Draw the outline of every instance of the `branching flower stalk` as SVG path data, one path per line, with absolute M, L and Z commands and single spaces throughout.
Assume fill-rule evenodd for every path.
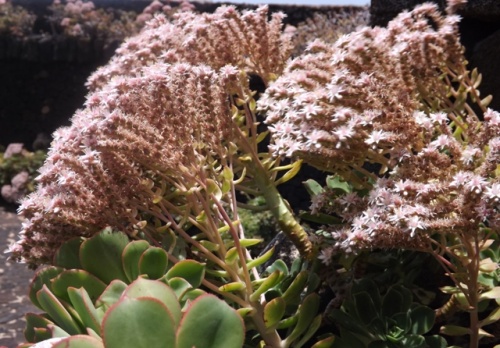
M 47 161 L 40 171 L 38 189 L 21 204 L 20 211 L 26 218 L 20 241 L 11 248 L 14 258 L 23 260 L 33 266 L 50 261 L 59 245 L 76 236 L 90 237 L 107 226 L 127 232 L 131 238 L 141 238 L 168 251 L 169 259 L 174 262 L 189 258 L 206 264 L 205 286 L 247 312 L 247 316 L 268 347 L 287 347 L 290 343 L 282 339 L 275 328 L 267 327 L 263 317 L 265 300 L 257 291 L 264 280 L 256 271 L 256 267 L 267 261 L 273 251 L 253 259 L 246 248 L 255 241 L 247 240 L 238 218 L 236 193 L 239 189 L 266 198 L 268 208 L 275 216 L 283 231 L 307 258 L 313 253 L 311 242 L 275 186 L 293 177 L 301 164 L 280 167 L 280 160 L 267 153 L 258 153 L 257 145 L 266 136 L 258 133 L 254 93 L 249 88 L 249 74 L 256 74 L 267 84 L 280 74 L 290 50 L 290 38 L 281 32 L 281 15 L 276 14 L 268 21 L 267 6 L 240 14 L 231 7 L 224 7 L 211 14 L 197 15 L 186 13 L 178 14 L 174 23 L 167 22 L 163 16 L 157 16 L 139 36 L 125 42 L 116 57 L 89 80 L 91 91 L 84 109 L 77 112 L 71 126 L 57 131 Z M 284 170 L 288 171 L 278 180 L 277 173 Z M 200 49 L 198 39 L 208 46 Z M 170 47 L 168 53 L 160 47 Z
M 326 192 L 315 200 L 313 211 L 333 214 L 343 219 L 344 223 L 322 228 L 330 232 L 335 243 L 321 255 L 332 254 L 333 250 L 350 253 L 365 249 L 398 248 L 426 251 L 436 256 L 456 285 L 454 291 L 462 310 L 469 311 L 470 325 L 464 332 L 470 335 L 470 348 L 478 347 L 480 337 L 486 335 L 481 328 L 488 320 L 479 321 L 478 308 L 480 301 L 499 297 L 499 288 L 488 289 L 477 282 L 481 266 L 480 252 L 494 235 L 498 235 L 500 223 L 498 166 L 500 162 L 500 113 L 488 108 L 489 97 L 480 100 L 478 88 L 481 78 L 477 71 L 468 72 L 459 37 L 457 16 L 440 14 L 435 5 L 423 4 L 411 11 L 403 12 L 385 28 L 366 28 L 339 39 L 334 45 L 327 45 L 320 41 L 311 43 L 306 54 L 291 61 L 280 78 L 269 88 L 259 102 L 260 110 L 267 112 L 267 122 L 275 139 L 273 149 L 276 155 L 302 159 L 311 165 L 337 174 L 353 187 L 350 193 Z M 370 162 L 379 176 L 359 170 Z M 453 327 L 445 326 L 442 333 L 456 334 Z M 474 111 L 473 102 L 483 115 L 483 123 Z

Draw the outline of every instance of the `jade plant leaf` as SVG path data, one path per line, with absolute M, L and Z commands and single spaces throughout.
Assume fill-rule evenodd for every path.
M 53 325 L 54 323 L 52 321 L 41 315 L 32 313 L 28 313 L 25 315 L 26 323 L 26 328 L 24 332 L 24 336 L 28 342 L 37 342 L 35 329 L 48 329 L 48 325 Z
M 158 279 L 162 277 L 165 273 L 167 269 L 168 263 L 168 256 L 166 251 L 161 248 L 157 247 L 150 247 L 144 251 L 140 258 L 139 263 L 139 270 L 140 274 L 145 274 L 151 279 Z
M 180 324 L 177 335 L 177 343 L 176 348 L 190 348 L 194 347 L 213 348 L 241 348 L 243 344 L 245 331 L 243 321 L 236 311 L 223 301 L 212 295 L 207 294 L 199 297 L 189 306 Z
M 190 283 L 193 288 L 198 288 L 201 284 L 204 278 L 205 272 L 205 266 L 202 264 L 193 260 L 184 260 L 177 263 L 168 271 L 166 275 L 166 279 L 169 280 L 175 277 L 180 277 L 186 279 Z
M 37 296 L 37 292 L 42 289 L 43 285 L 45 285 L 51 288 L 51 280 L 64 271 L 62 268 L 52 266 L 48 266 L 38 271 L 31 282 L 29 290 L 29 298 L 32 303 L 39 308 L 44 310 L 38 301 Z
M 82 322 L 86 328 L 90 328 L 97 333 L 100 334 L 101 330 L 100 329 L 101 320 L 91 298 L 85 289 L 81 288 L 77 289 L 73 287 L 69 287 L 67 291 L 71 302 L 73 306 L 78 313 Z
M 69 301 L 69 297 L 66 290 L 70 287 L 78 288 L 83 287 L 94 302 L 102 293 L 107 285 L 98 278 L 86 271 L 79 269 L 71 269 L 63 272 L 52 280 L 52 292 L 57 296 L 65 301 Z
M 160 300 L 153 298 L 132 298 L 124 297 L 109 309 L 104 318 L 102 326 L 104 345 L 107 347 L 162 348 L 170 348 L 175 347 L 175 327 L 174 320 L 166 306 Z M 190 336 L 199 336 L 194 334 L 192 330 Z
M 122 256 L 122 266 L 125 273 L 130 283 L 131 282 L 138 278 L 140 274 L 139 267 L 139 261 L 143 252 L 147 250 L 150 246 L 148 242 L 144 240 L 131 241 L 124 249 Z
M 277 297 L 266 304 L 264 308 L 264 321 L 267 328 L 271 328 L 276 326 L 282 318 L 285 313 L 286 307 L 286 303 L 281 297 Z
M 63 305 L 52 292 L 48 289 L 46 285 L 43 285 L 42 289 L 37 292 L 37 299 L 42 308 L 53 320 L 56 323 L 64 330 L 70 334 L 75 335 L 81 333 L 81 329 Z
M 96 338 L 90 336 L 82 335 L 75 335 L 62 340 L 56 343 L 51 346 L 53 348 L 104 348 L 103 342 Z
M 176 326 L 179 324 L 181 316 L 181 308 L 177 298 L 173 290 L 164 283 L 159 281 L 152 280 L 141 278 L 139 278 L 129 285 L 123 293 L 121 297 L 138 298 L 155 298 L 165 305 L 172 317 Z
M 413 334 L 422 335 L 427 332 L 433 327 L 435 319 L 435 311 L 428 307 L 423 306 L 419 306 L 412 309 L 410 315 L 412 326 L 412 330 L 411 330 Z
M 80 253 L 80 247 L 84 239 L 80 237 L 77 237 L 65 242 L 57 251 L 54 257 L 54 265 L 60 267 L 67 269 L 82 269 L 79 255 Z
M 121 256 L 126 246 L 129 242 L 127 235 L 121 232 L 114 232 L 105 228 L 102 232 L 83 242 L 80 248 L 80 260 L 82 265 L 85 270 L 93 274 L 106 283 L 109 283 L 114 280 L 117 279 L 127 282 L 127 278 L 123 269 Z
M 183 278 L 178 277 L 174 277 L 167 281 L 169 286 L 174 292 L 179 300 L 183 297 L 186 292 L 192 288 L 191 284 L 186 280 Z
M 113 280 L 108 286 L 97 300 L 96 303 L 96 307 L 105 306 L 109 307 L 118 301 L 128 285 L 120 280 Z

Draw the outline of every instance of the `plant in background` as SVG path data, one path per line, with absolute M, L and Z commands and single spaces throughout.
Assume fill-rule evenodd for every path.
M 380 293 L 376 284 L 366 278 L 354 284 L 347 299 L 343 303 L 341 309 L 334 309 L 331 316 L 340 328 L 340 339 L 336 341 L 333 347 L 346 347 L 394 348 L 398 347 L 411 348 L 443 348 L 447 347 L 445 339 L 436 335 L 424 336 L 434 325 L 435 313 L 431 308 L 414 303 L 411 291 L 400 285 L 390 287 L 384 294 Z
M 42 165 L 46 157 L 45 151 L 39 150 L 33 153 L 23 149 L 23 144 L 17 143 L 13 143 L 8 146 L 5 152 L 0 153 L 0 185 L 2 198 L 9 203 L 17 203 L 28 194 L 35 190 L 35 184 L 34 179 L 37 175 L 37 171 Z
M 9 0 L 0 0 L 0 35 L 7 35 L 17 37 L 22 37 L 31 34 L 36 17 L 37 16 L 28 11 L 22 7 L 17 5 L 13 5 Z
M 138 32 L 143 25 L 136 21 L 137 14 L 135 12 L 110 9 L 96 8 L 92 1 L 70 0 L 61 2 L 57 0 L 47 8 L 52 12 L 47 18 L 51 26 L 52 31 L 51 35 L 62 34 L 73 37 L 102 40 L 108 44 L 117 41 L 121 41 L 125 38 Z
M 284 30 L 289 30 L 293 32 L 294 49 L 292 55 L 295 56 L 302 54 L 310 42 L 320 38 L 324 43 L 332 44 L 342 36 L 354 31 L 369 24 L 369 11 L 368 7 L 364 7 L 356 8 L 352 7 L 346 8 L 340 7 L 330 12 L 314 13 L 313 16 L 300 23 L 296 27 L 288 26 Z

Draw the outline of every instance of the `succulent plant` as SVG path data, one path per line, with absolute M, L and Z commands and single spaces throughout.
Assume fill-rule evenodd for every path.
M 245 331 L 241 316 L 225 302 L 199 288 L 204 277 L 205 266 L 193 260 L 180 261 L 172 266 L 168 266 L 167 254 L 163 249 L 149 245 L 145 240 L 131 241 L 123 233 L 105 230 L 89 239 L 75 239 L 63 245 L 55 256 L 54 265 L 38 271 L 31 284 L 29 295 L 31 301 L 46 313 L 40 315 L 31 313 L 26 314 L 27 325 L 25 336 L 28 342 L 33 343 L 59 337 L 68 337 L 52 345 L 54 347 L 199 347 L 242 347 Z
M 400 285 L 392 286 L 383 296 L 373 281 L 364 279 L 353 285 L 350 295 L 344 302 L 341 309 L 334 309 L 331 314 L 332 318 L 339 327 L 341 336 L 339 340 L 336 340 L 333 347 L 341 348 L 345 347 L 392 348 L 400 347 L 409 348 L 446 348 L 446 341 L 441 337 L 436 335 L 430 336 L 424 336 L 434 325 L 435 313 L 431 308 L 411 302 L 413 297 L 411 291 Z

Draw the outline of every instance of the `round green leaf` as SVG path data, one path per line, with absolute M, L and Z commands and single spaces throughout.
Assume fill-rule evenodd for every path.
M 94 303 L 106 288 L 106 284 L 96 277 L 85 270 L 77 269 L 73 269 L 71 270 L 66 270 L 53 279 L 52 284 L 52 292 L 57 296 L 68 302 L 69 302 L 69 297 L 67 291 L 69 287 L 80 288 L 84 288 Z
M 52 266 L 48 266 L 38 271 L 31 282 L 29 290 L 29 298 L 32 303 L 39 308 L 43 310 L 42 306 L 40 304 L 37 299 L 37 292 L 42 289 L 43 285 L 46 285 L 50 289 L 52 284 L 51 280 L 64 271 L 62 268 Z
M 32 313 L 27 313 L 25 316 L 26 323 L 26 327 L 24 331 L 24 335 L 27 341 L 32 343 L 37 342 L 36 338 L 36 334 L 35 329 L 48 329 L 48 324 L 54 325 L 54 323 L 45 317 L 41 315 Z
M 264 310 L 264 321 L 267 328 L 273 327 L 279 323 L 285 313 L 286 303 L 281 297 L 277 297 L 272 300 L 265 305 Z
M 61 327 L 63 330 L 72 335 L 75 335 L 81 333 L 81 329 L 70 314 L 63 305 L 52 292 L 48 289 L 46 285 L 43 285 L 41 290 L 37 291 L 37 299 L 43 309 L 57 325 Z
M 164 283 L 160 281 L 141 278 L 140 277 L 126 288 L 122 296 L 122 297 L 139 298 L 154 298 L 160 301 L 167 307 L 173 319 L 176 327 L 180 321 L 181 315 L 181 309 L 177 297 L 172 289 L 170 288 Z
M 125 273 L 129 281 L 131 282 L 138 278 L 140 274 L 139 269 L 139 261 L 143 252 L 148 249 L 150 245 L 147 241 L 143 240 L 137 240 L 129 243 L 125 248 L 122 255 L 122 266 Z
M 109 307 L 114 304 L 119 300 L 126 288 L 127 284 L 119 280 L 113 280 L 108 286 L 97 300 L 96 303 L 96 307 L 104 306 Z
M 89 239 L 83 242 L 80 249 L 80 260 L 84 269 L 97 277 L 106 283 L 109 283 L 114 280 L 117 279 L 127 282 L 127 278 L 123 269 L 121 256 L 126 246 L 129 242 L 128 236 L 121 232 L 114 232 L 107 229 Z
M 52 348 L 104 348 L 103 342 L 95 338 L 90 336 L 84 335 L 76 335 L 71 337 L 66 338 L 53 345 L 52 344 Z
M 223 301 L 212 295 L 208 294 L 201 296 L 191 303 L 182 319 L 177 335 L 177 348 L 190 348 L 194 347 L 203 348 L 241 348 L 243 344 L 245 330 L 243 322 L 241 318 L 233 308 Z
M 102 326 L 103 338 L 105 346 L 111 348 L 117 347 L 124 348 L 170 348 L 175 347 L 175 328 L 174 321 L 166 306 L 162 302 L 157 299 L 151 298 L 132 298 L 124 297 L 117 303 L 110 308 L 104 318 Z
M 204 278 L 205 266 L 202 264 L 193 260 L 185 260 L 177 263 L 167 272 L 167 279 L 169 280 L 175 277 L 180 277 L 186 279 L 190 283 L 193 288 L 198 288 L 201 284 Z
M 181 299 L 186 292 L 187 291 L 192 288 L 191 284 L 186 280 L 183 278 L 175 277 L 169 280 L 168 279 L 168 284 L 172 290 L 173 290 L 176 295 L 178 299 Z
M 435 312 L 431 308 L 423 306 L 419 306 L 412 309 L 410 313 L 411 322 L 412 326 L 411 329 L 411 333 L 419 335 L 422 335 L 426 333 L 433 327 L 435 319 Z
M 161 248 L 157 247 L 149 247 L 141 256 L 139 262 L 139 270 L 140 274 L 146 274 L 151 279 L 158 279 L 162 277 L 165 273 L 167 269 L 168 261 L 168 256 L 165 250 Z
M 79 256 L 80 251 L 80 247 L 84 239 L 81 237 L 76 237 L 65 242 L 57 251 L 54 257 L 54 265 L 60 267 L 67 269 L 82 269 Z

